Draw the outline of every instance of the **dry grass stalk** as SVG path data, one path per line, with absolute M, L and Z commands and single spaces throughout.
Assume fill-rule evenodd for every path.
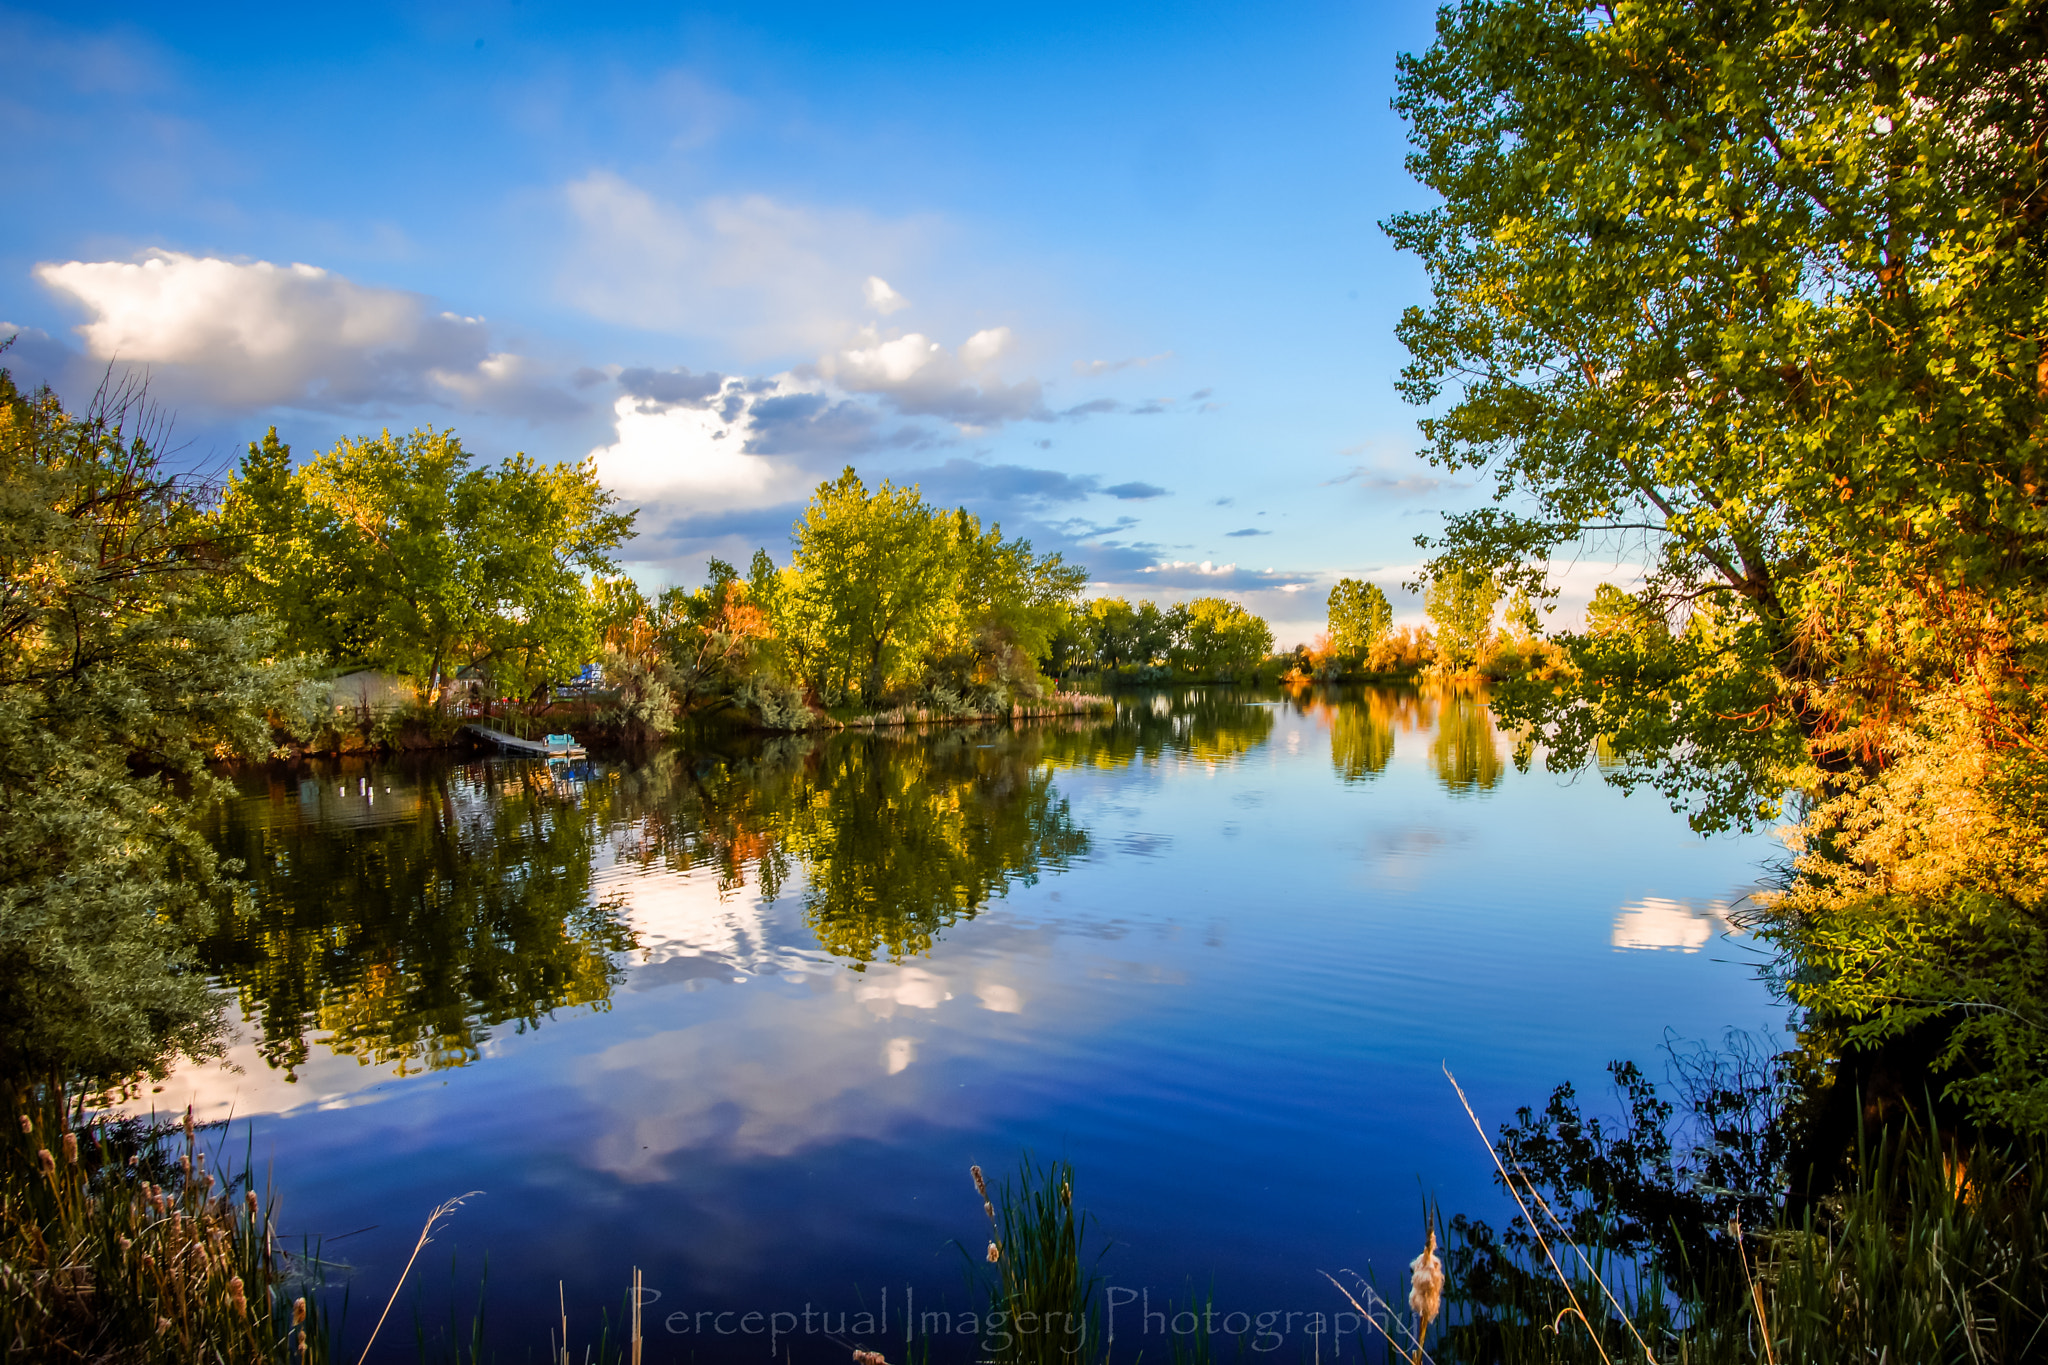
M 1605 1365 L 1612 1365 L 1598 1332 L 1585 1312 L 1568 1277 L 1563 1271 L 1550 1244 L 1523 1197 L 1523 1188 L 1517 1185 L 1479 1121 L 1467 1097 L 1446 1065 L 1443 1070 L 1495 1165 L 1503 1184 L 1508 1190 L 1566 1296 L 1569 1306 L 1559 1314 L 1553 1329 L 1567 1317 L 1576 1317 L 1588 1333 L 1595 1350 Z M 1655 1356 L 1604 1280 L 1572 1239 L 1523 1173 L 1522 1179 L 1528 1193 L 1543 1209 L 1548 1219 L 1613 1306 L 1642 1351 L 1644 1360 L 1655 1365 Z
M 469 1199 L 484 1193 L 474 1190 L 445 1201 L 431 1212 L 400 1276 L 366 1344 L 358 1365 L 365 1365 L 375 1341 L 420 1251 L 429 1243 L 439 1221 L 449 1216 Z

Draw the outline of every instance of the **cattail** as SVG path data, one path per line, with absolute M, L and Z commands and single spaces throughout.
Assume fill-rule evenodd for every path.
M 47 1148 L 38 1150 L 38 1163 L 42 1173 L 46 1176 L 54 1176 L 56 1168 L 56 1163 L 53 1154 Z
M 970 1170 L 973 1181 L 978 1193 L 986 1201 L 988 1197 L 986 1183 L 982 1169 L 977 1165 L 971 1165 Z
M 20 1127 L 24 1135 L 29 1135 L 33 1133 L 33 1124 L 31 1119 L 26 1113 L 19 1116 Z
M 128 1168 L 132 1170 L 139 1168 L 139 1154 L 131 1154 L 127 1162 Z
M 997 1263 L 1000 1259 L 1001 1252 L 999 1246 L 995 1241 L 991 1241 L 988 1246 L 985 1259 L 992 1264 Z
M 192 1105 L 188 1104 L 187 1110 L 184 1116 L 182 1125 L 185 1138 L 189 1143 L 194 1139 L 195 1131 L 195 1123 Z
M 300 1329 L 297 1334 L 297 1348 L 298 1354 L 301 1360 L 305 1359 L 306 1347 L 306 1335 L 304 1330 Z
M 1061 1193 L 1063 1206 L 1070 1208 L 1072 1202 L 1070 1182 L 1062 1180 Z
M 199 1171 L 204 1172 L 206 1163 L 206 1157 L 205 1153 L 201 1152 L 196 1155 L 196 1164 Z
M 229 1280 L 227 1290 L 230 1305 L 237 1316 L 247 1316 L 247 1305 L 243 1280 L 238 1275 Z
M 307 1313 L 307 1305 L 304 1297 L 299 1297 L 294 1301 L 291 1321 L 293 1326 L 298 1326 L 304 1323 Z
M 133 1243 L 132 1239 L 124 1235 L 118 1238 L 118 1243 L 120 1251 L 125 1254 L 132 1249 Z
M 190 1154 L 183 1154 L 178 1159 L 178 1167 L 181 1173 L 189 1178 L 193 1168 Z
M 246 1209 L 252 1219 L 257 1215 L 259 1207 L 258 1197 L 255 1191 L 250 1190 L 245 1193 L 245 1201 Z
M 62 1135 L 61 1144 L 66 1163 L 70 1165 L 78 1165 L 79 1155 L 77 1133 L 68 1131 Z
M 1425 1248 L 1410 1264 L 1411 1282 L 1408 1303 L 1417 1318 L 1419 1336 L 1424 1335 L 1440 1310 L 1445 1277 L 1442 1263 L 1436 1254 L 1437 1236 L 1433 1226 L 1427 1230 Z
M 995 1218 L 995 1212 L 991 1202 L 984 1200 L 984 1206 L 985 1214 L 993 1224 Z

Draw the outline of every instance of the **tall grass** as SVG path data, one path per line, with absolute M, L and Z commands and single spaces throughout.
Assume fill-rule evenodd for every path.
M 1560 1219 L 1514 1156 L 1512 1142 L 1487 1143 L 1504 1186 L 1515 1196 L 1522 1222 L 1518 1239 L 1497 1238 L 1483 1226 L 1459 1220 L 1451 1260 L 1452 1323 L 1435 1358 L 1506 1365 L 1617 1365 L 1624 1361 L 1682 1362 L 1686 1365 L 1879 1362 L 1968 1365 L 2048 1359 L 2048 1141 L 1957 1143 L 1928 1123 L 1880 1133 L 1858 1151 L 1848 1176 L 1834 1192 L 1797 1210 L 1783 1206 L 1762 1225 L 1677 1230 L 1667 1239 L 1613 1236 L 1625 1221 L 1620 1209 L 1593 1210 L 1594 1218 Z
M 10 1093 L 0 1163 L 0 1361 L 276 1363 L 315 1365 L 328 1359 L 327 1334 L 303 1264 L 275 1246 L 274 1201 L 221 1159 L 210 1165 L 189 1112 L 182 1125 L 92 1122 L 52 1086 Z
M 970 1172 L 990 1227 L 990 1241 L 984 1257 L 990 1314 L 1002 1314 L 1001 1325 L 984 1336 L 985 1359 L 1005 1365 L 1072 1365 L 1092 1358 L 1100 1338 L 1096 1292 L 1100 1280 L 1084 1250 L 1088 1216 L 1075 1210 L 1072 1165 L 1058 1161 L 1040 1168 L 1025 1154 L 1015 1174 L 991 1186 L 978 1165 Z

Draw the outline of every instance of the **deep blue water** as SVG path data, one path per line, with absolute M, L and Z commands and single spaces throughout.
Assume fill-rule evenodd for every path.
M 152 1099 L 236 1120 L 227 1144 L 274 1173 L 287 1232 L 319 1236 L 348 1299 L 352 1359 L 433 1204 L 480 1189 L 436 1237 L 379 1343 L 378 1358 L 415 1359 L 415 1311 L 431 1335 L 468 1322 L 483 1282 L 486 1336 L 501 1360 L 545 1359 L 561 1288 L 578 1354 L 640 1266 L 650 1289 L 648 1359 L 843 1359 L 856 1340 L 902 1359 L 904 1311 L 966 1308 L 963 1253 L 987 1240 L 968 1165 L 1008 1170 L 1024 1152 L 1071 1161 L 1117 1289 L 1119 1359 L 1164 1344 L 1142 1310 L 1211 1293 L 1219 1313 L 1279 1313 L 1255 1344 L 1285 1359 L 1330 1352 L 1301 1315 L 1344 1307 L 1319 1271 L 1372 1270 L 1389 1286 L 1419 1243 L 1422 1202 L 1498 1217 L 1487 1157 L 1442 1072 L 1454 1070 L 1489 1129 L 1566 1079 L 1597 1093 L 1609 1059 L 1656 1061 L 1662 1040 L 1777 1027 L 1784 1014 L 1754 977 L 1758 954 L 1721 919 L 1776 847 L 1767 838 L 1698 838 L 1656 796 L 1514 767 L 1480 704 L 1357 689 L 1305 696 L 1200 689 L 1125 697 L 1117 721 L 759 742 L 556 768 L 500 762 L 345 765 L 250 777 L 221 841 L 250 862 L 258 906 L 209 949 L 245 1012 L 233 1070 L 188 1067 Z

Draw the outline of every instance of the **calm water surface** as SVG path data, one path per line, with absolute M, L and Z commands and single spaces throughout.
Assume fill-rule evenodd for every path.
M 456 1313 L 465 1334 L 488 1257 L 486 1335 L 502 1360 L 543 1359 L 561 1288 L 580 1343 L 640 1266 L 652 1290 L 650 1360 L 770 1358 L 769 1314 L 825 1310 L 772 1342 L 778 1359 L 843 1360 L 855 1339 L 901 1352 L 904 1307 L 964 1309 L 962 1243 L 986 1241 L 967 1166 L 1010 1167 L 1022 1151 L 1068 1160 L 1108 1242 L 1105 1279 L 1162 1300 L 1213 1291 L 1218 1308 L 1251 1313 L 1338 1308 L 1318 1270 L 1373 1267 L 1388 1284 L 1415 1250 L 1424 1190 L 1453 1210 L 1495 1213 L 1486 1157 L 1440 1070 L 1453 1068 L 1490 1126 L 1567 1078 L 1597 1091 L 1608 1059 L 1654 1060 L 1667 1030 L 1695 1039 L 1782 1021 L 1723 917 L 1774 847 L 1766 839 L 1699 839 L 1656 798 L 1516 769 L 1481 703 L 1371 690 L 1284 694 L 1197 689 L 1126 696 L 1108 721 L 765 741 L 570 766 L 497 761 L 343 765 L 250 778 L 220 837 L 256 882 L 256 907 L 207 946 L 242 1010 L 233 1067 L 187 1068 L 154 1101 L 235 1120 L 230 1146 L 274 1167 L 286 1231 L 323 1237 L 359 1344 L 434 1203 L 482 1189 L 434 1242 L 378 1352 L 416 1358 L 415 1313 L 431 1339 Z M 1117 1349 L 1144 1347 L 1143 1301 L 1119 1311 Z M 1318 1347 L 1297 1334 L 1277 1354 L 1293 1359 Z M 674 1311 L 702 1333 L 659 1331 Z

